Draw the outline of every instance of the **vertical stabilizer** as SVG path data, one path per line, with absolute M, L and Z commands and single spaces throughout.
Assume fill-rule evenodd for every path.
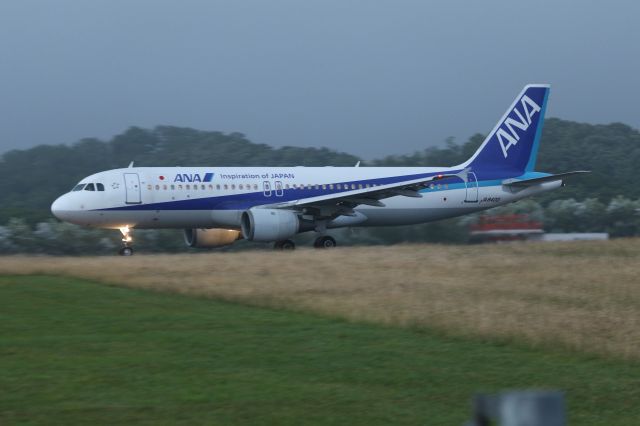
M 546 84 L 530 84 L 525 87 L 472 157 L 460 166 L 476 171 L 490 170 L 511 175 L 517 175 L 534 170 L 550 87 Z

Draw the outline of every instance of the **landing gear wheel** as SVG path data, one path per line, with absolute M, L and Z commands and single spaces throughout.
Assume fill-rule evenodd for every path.
M 294 250 L 295 248 L 295 244 L 293 241 L 289 240 L 285 240 L 281 241 L 276 241 L 274 245 L 274 249 L 281 250 Z
M 118 251 L 119 255 L 124 256 L 132 256 L 134 252 L 132 247 L 129 245 L 132 243 L 131 230 L 128 225 L 123 227 L 119 228 L 122 235 L 122 239 L 123 247 Z
M 336 241 L 333 237 L 329 236 L 321 236 L 316 239 L 314 243 L 314 247 L 317 248 L 333 248 L 337 245 Z
M 132 256 L 133 254 L 133 248 L 131 247 L 124 247 L 119 250 L 119 255 L 124 256 Z

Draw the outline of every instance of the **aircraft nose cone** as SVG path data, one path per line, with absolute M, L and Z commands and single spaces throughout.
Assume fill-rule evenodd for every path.
M 54 216 L 61 220 L 66 220 L 65 213 L 69 210 L 68 203 L 65 199 L 65 195 L 59 197 L 52 203 L 51 207 L 51 211 Z

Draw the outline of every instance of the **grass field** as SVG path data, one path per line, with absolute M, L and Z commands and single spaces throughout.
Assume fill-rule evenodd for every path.
M 71 276 L 131 287 L 198 295 L 259 306 L 313 313 L 362 322 L 439 331 L 452 336 L 482 337 L 505 342 L 513 341 L 538 347 L 557 347 L 625 359 L 640 360 L 640 238 L 600 242 L 517 244 L 474 246 L 415 245 L 365 248 L 344 248 L 328 251 L 300 250 L 290 253 L 263 251 L 156 256 L 137 255 L 132 258 L 108 257 L 0 257 L 0 274 L 39 274 Z
M 252 307 L 194 297 L 111 286 L 65 277 L 27 276 L 0 276 L 0 425 L 9 424 L 292 424 L 393 424 L 460 425 L 469 415 L 469 399 L 475 392 L 514 388 L 549 388 L 566 390 L 571 425 L 634 425 L 640 418 L 640 364 L 634 361 L 613 360 L 563 351 L 484 341 L 477 338 L 452 338 L 441 333 L 358 323 L 281 310 Z M 134 259 L 103 259 L 107 265 L 131 260 L 139 278 L 149 257 Z M 219 263 L 228 256 L 198 256 L 196 263 L 210 259 L 211 270 L 225 269 Z M 99 259 L 75 259 L 80 265 L 99 264 Z M 308 254 L 281 257 L 285 263 Z M 149 272 L 156 277 L 163 276 L 156 270 Z M 61 258 L 59 265 L 71 262 Z

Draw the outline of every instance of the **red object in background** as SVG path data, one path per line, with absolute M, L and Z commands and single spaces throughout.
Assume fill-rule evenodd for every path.
M 164 176 L 159 176 L 160 181 L 161 180 L 164 180 Z
M 527 214 L 513 214 L 511 215 L 489 216 L 480 216 L 478 223 L 470 225 L 470 233 L 473 240 L 480 241 L 499 241 L 522 240 L 527 239 L 527 236 L 534 234 L 540 234 L 544 233 L 543 225 L 541 222 L 530 219 Z

